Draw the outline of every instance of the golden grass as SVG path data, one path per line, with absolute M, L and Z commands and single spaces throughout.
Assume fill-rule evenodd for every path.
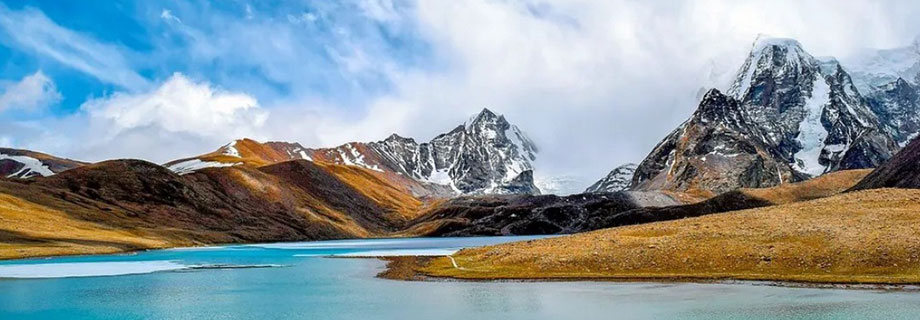
M 569 236 L 463 250 L 453 256 L 461 268 L 454 268 L 447 258 L 438 258 L 423 266 L 416 267 L 419 272 L 432 276 L 474 279 L 719 279 L 768 280 L 844 283 L 920 283 L 920 190 L 892 189 L 879 189 L 845 194 L 816 200 L 726 213 L 681 220 L 607 229 Z
M 370 237 L 374 234 L 358 224 L 353 218 L 338 210 L 333 209 L 324 201 L 305 192 L 301 192 L 296 188 L 292 187 L 282 188 L 285 184 L 277 177 L 246 167 L 219 168 L 238 184 L 247 188 L 255 195 L 267 200 L 275 202 L 283 201 L 293 203 L 295 210 L 313 223 L 325 225 L 334 226 L 357 237 Z
M 181 241 L 169 241 L 146 233 L 112 229 L 103 225 L 76 219 L 61 211 L 33 203 L 7 194 L 0 193 L 0 243 L 0 259 L 5 259 L 69 254 L 94 254 L 120 252 L 128 250 L 148 248 L 160 248 L 188 244 Z
M 320 162 L 315 163 L 330 172 L 339 179 L 375 202 L 381 207 L 396 215 L 395 218 L 407 220 L 417 217 L 423 207 L 422 201 L 410 195 L 408 191 L 401 187 L 391 183 L 385 178 L 386 173 L 377 172 L 364 168 L 353 166 L 340 165 Z
M 768 201 L 773 204 L 784 204 L 827 197 L 845 191 L 860 181 L 866 176 L 874 170 L 871 169 L 858 169 L 833 172 L 808 180 L 800 182 L 783 184 L 775 187 L 752 189 L 741 189 L 742 193 L 764 200 Z

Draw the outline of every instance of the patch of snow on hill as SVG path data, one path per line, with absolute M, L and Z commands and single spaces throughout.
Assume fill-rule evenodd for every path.
M 236 142 L 237 141 L 233 141 L 222 148 L 224 149 L 223 154 L 226 155 L 231 156 L 239 158 L 241 157 L 239 151 L 235 148 Z
M 50 176 L 54 174 L 49 167 L 45 165 L 38 159 L 26 156 L 20 156 L 8 155 L 0 153 L 0 160 L 9 159 L 23 164 L 23 168 L 18 171 L 7 176 L 8 177 L 15 177 L 28 178 L 37 175 L 46 176 Z
M 189 174 L 201 169 L 213 167 L 228 167 L 241 164 L 241 162 L 232 163 L 228 163 L 211 161 L 202 161 L 199 159 L 191 159 L 168 166 L 168 170 L 169 169 L 178 174 L 181 175 Z

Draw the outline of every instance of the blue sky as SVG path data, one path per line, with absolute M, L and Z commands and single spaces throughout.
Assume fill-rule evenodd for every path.
M 57 115 L 75 112 L 87 97 L 104 95 L 117 90 L 141 91 L 179 71 L 193 79 L 206 80 L 225 89 L 246 91 L 266 102 L 293 95 L 320 95 L 344 106 L 355 105 L 389 88 L 389 80 L 372 66 L 348 66 L 349 54 L 356 51 L 397 68 L 412 68 L 433 65 L 425 41 L 413 33 L 413 27 L 367 18 L 357 3 L 338 3 L 323 1 L 297 3 L 290 1 L 246 3 L 230 1 L 190 3 L 161 1 L 100 1 L 78 2 L 40 1 L 8 4 L 3 11 L 15 15 L 12 23 L 28 20 L 48 27 L 43 37 L 55 38 L 58 32 L 66 32 L 82 43 L 50 42 L 50 49 L 40 48 L 24 35 L 17 37 L 15 27 L 5 28 L 0 49 L 0 61 L 4 61 L 0 78 L 17 79 L 40 70 L 53 79 L 64 99 L 47 111 Z M 82 45 L 95 47 L 83 52 L 66 53 Z M 101 70 L 88 72 L 77 65 L 82 63 Z M 395 4 L 393 10 L 412 10 Z M 51 50 L 71 57 L 55 57 Z
M 89 161 L 117 158 L 139 158 L 158 162 L 208 152 L 236 138 L 296 141 L 308 146 L 330 146 L 351 141 L 373 141 L 395 133 L 424 140 L 449 130 L 486 106 L 495 110 L 526 131 L 541 148 L 537 173 L 583 176 L 585 185 L 623 162 L 639 162 L 660 139 L 694 112 L 701 90 L 725 87 L 759 33 L 798 39 L 812 55 L 848 58 L 868 49 L 907 46 L 920 32 L 920 6 L 912 1 L 649 1 L 627 0 L 593 1 L 492 0 L 194 1 L 166 1 L 0 1 L 0 145 L 31 149 Z

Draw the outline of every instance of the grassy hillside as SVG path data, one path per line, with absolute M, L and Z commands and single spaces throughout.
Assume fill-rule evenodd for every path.
M 160 248 L 174 246 L 191 245 L 193 242 L 175 237 L 167 239 L 142 229 L 129 230 L 83 220 L 75 217 L 61 210 L 48 206 L 41 205 L 7 194 L 0 193 L 0 259 L 71 254 L 92 254 L 111 253 L 144 248 Z
M 567 279 L 587 278 L 622 279 L 736 279 L 855 283 L 920 283 L 920 190 L 894 189 L 877 189 L 843 194 L 816 200 L 717 214 L 694 218 L 608 229 L 557 238 L 463 250 L 453 256 L 459 268 L 455 268 L 448 258 L 439 258 L 415 267 L 418 272 L 432 276 L 472 279 L 528 279 L 541 278 Z
M 408 219 L 421 209 L 421 202 L 363 168 L 318 164 L 303 160 L 290 161 L 257 168 L 242 166 L 203 169 L 191 174 L 178 175 L 158 165 L 136 160 L 115 160 L 79 167 L 53 176 L 24 180 L 0 180 L 0 259 L 69 254 L 107 253 L 139 249 L 221 243 L 287 241 L 374 237 L 387 236 L 402 228 Z

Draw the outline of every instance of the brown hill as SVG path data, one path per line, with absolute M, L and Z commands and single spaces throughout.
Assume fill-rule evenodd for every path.
M 88 252 L 107 252 L 140 248 L 213 243 L 307 240 L 382 236 L 402 227 L 422 203 L 359 168 L 326 167 L 302 160 L 285 162 L 260 168 L 241 166 L 202 169 L 186 175 L 179 175 L 161 166 L 138 160 L 113 160 L 81 167 L 52 176 L 25 181 L 0 181 L 0 194 L 7 205 L 0 207 L 0 220 L 13 219 L 21 223 L 0 225 L 6 248 L 0 247 L 0 257 L 15 257 L 19 249 L 32 248 L 21 254 L 37 255 Z M 45 220 L 80 231 L 45 234 L 37 230 L 53 229 L 53 225 L 42 225 Z M 370 191 L 358 191 L 353 185 L 361 184 Z
M 449 193 L 440 186 L 421 182 L 404 175 L 399 174 L 385 166 L 377 170 L 372 170 L 365 167 L 336 164 L 337 159 L 331 155 L 336 153 L 336 149 L 307 149 L 297 143 L 281 142 L 269 142 L 263 143 L 250 139 L 238 139 L 212 152 L 194 157 L 181 159 L 168 162 L 164 166 L 184 174 L 206 167 L 245 165 L 252 167 L 258 167 L 293 160 L 307 160 L 312 161 L 327 169 L 340 168 L 330 172 L 334 174 L 353 175 L 359 170 L 364 171 L 359 175 L 366 176 L 373 175 L 375 180 L 385 181 L 388 185 L 398 188 L 400 193 L 406 193 L 415 198 L 433 199 Z M 356 150 L 365 150 L 364 144 L 354 143 Z M 361 189 L 364 185 L 354 183 L 353 187 Z M 346 170 L 340 169 L 348 167 L 359 168 L 354 170 Z M 348 176 L 340 176 L 342 180 L 349 181 Z M 361 190 L 367 193 L 373 193 L 373 190 Z M 370 163 L 376 163 L 374 159 L 369 158 Z M 367 153 L 372 155 L 377 153 Z
M 920 188 L 920 139 L 915 139 L 900 151 L 886 163 L 880 166 L 856 185 L 852 190 L 864 190 L 868 189 L 892 187 L 899 188 Z
M 431 276 L 473 279 L 577 279 L 592 278 L 615 279 L 735 279 L 849 283 L 920 283 L 920 201 L 920 191 L 903 189 L 876 189 L 842 194 L 822 199 L 665 222 L 607 229 L 569 236 L 463 250 L 452 256 L 458 268 L 448 258 L 439 258 L 412 267 L 415 271 Z

